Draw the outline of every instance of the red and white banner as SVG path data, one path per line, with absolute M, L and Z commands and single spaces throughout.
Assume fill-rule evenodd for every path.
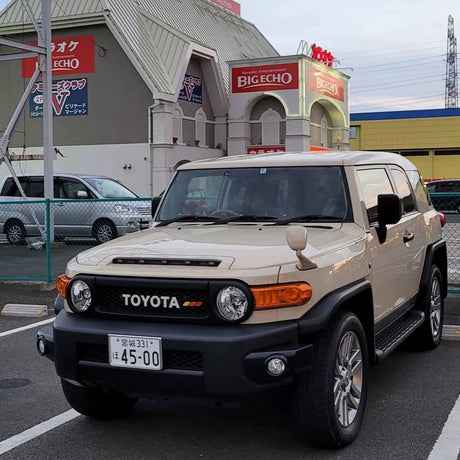
M 80 74 L 95 72 L 94 41 L 94 36 L 89 35 L 87 36 L 67 37 L 52 40 L 52 74 L 57 75 Z M 37 58 L 22 59 L 22 78 L 30 78 L 35 70 L 37 61 Z M 38 42 L 29 42 L 35 46 Z
M 309 67 L 308 72 L 308 89 L 313 91 L 338 100 L 344 101 L 344 86 L 343 81 L 328 74 Z
M 238 15 L 240 15 L 241 11 L 241 7 L 240 4 L 232 0 L 210 0 L 214 3 Z
M 279 64 L 270 65 L 243 67 L 238 67 L 232 68 L 232 93 L 287 90 L 292 89 L 297 89 L 299 85 L 298 68 L 298 62 L 293 63 Z

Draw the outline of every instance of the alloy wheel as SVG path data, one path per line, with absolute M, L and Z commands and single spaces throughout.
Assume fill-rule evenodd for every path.
M 441 309 L 442 305 L 441 296 L 441 288 L 438 277 L 434 277 L 432 281 L 431 287 L 430 302 L 430 321 L 433 338 L 439 334 L 441 326 L 441 316 L 442 312 Z
M 357 414 L 361 399 L 361 395 L 363 379 L 363 374 L 362 355 L 360 343 L 358 338 L 354 332 L 348 331 L 342 338 L 337 351 L 334 384 L 334 401 L 336 417 L 341 426 L 348 427 L 352 424 Z

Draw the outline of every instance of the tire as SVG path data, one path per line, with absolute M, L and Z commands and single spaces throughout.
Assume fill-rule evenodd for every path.
M 17 220 L 8 221 L 5 225 L 5 231 L 7 239 L 10 244 L 17 245 L 21 245 L 25 244 L 25 240 L 26 232 L 24 226 L 21 221 Z
M 94 418 L 101 419 L 116 418 L 126 415 L 131 412 L 138 399 L 120 395 L 116 395 L 107 393 L 99 389 L 83 386 L 77 386 L 61 378 L 61 384 L 66 398 L 71 407 L 81 414 Z
M 437 266 L 432 265 L 430 276 L 423 299 L 423 310 L 425 314 L 425 320 L 423 324 L 414 334 L 411 339 L 411 344 L 414 348 L 422 350 L 428 350 L 433 349 L 439 345 L 442 336 L 444 309 L 444 299 L 442 293 L 442 276 L 441 272 Z
M 115 225 L 109 220 L 102 220 L 98 221 L 94 224 L 93 233 L 94 236 L 99 243 L 104 243 L 109 241 L 117 237 L 118 235 Z
M 354 314 L 344 311 L 339 311 L 331 320 L 319 339 L 315 347 L 314 363 L 310 371 L 298 378 L 295 384 L 294 393 L 294 414 L 301 433 L 309 443 L 322 447 L 331 448 L 338 448 L 350 444 L 357 436 L 360 430 L 365 410 L 368 384 L 368 353 L 365 333 L 360 321 Z

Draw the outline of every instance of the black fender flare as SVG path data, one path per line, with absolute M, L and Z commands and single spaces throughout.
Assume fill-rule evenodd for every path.
M 342 287 L 337 290 L 327 294 L 319 301 L 304 315 L 298 320 L 299 333 L 301 336 L 318 332 L 325 328 L 329 321 L 338 309 L 353 298 L 366 294 L 370 295 L 372 301 L 372 288 L 369 280 L 363 279 L 350 285 Z M 369 307 L 371 311 L 368 315 L 371 315 L 371 322 L 373 323 L 373 310 L 372 303 Z M 359 305 L 351 311 L 355 312 L 359 311 Z M 371 328 L 373 334 L 373 324 Z
M 430 279 L 431 269 L 432 265 L 436 264 L 440 270 L 443 278 L 442 288 L 443 298 L 447 296 L 448 289 L 447 272 L 447 249 L 445 240 L 442 239 L 427 247 L 425 259 L 420 282 L 420 290 L 422 295 Z

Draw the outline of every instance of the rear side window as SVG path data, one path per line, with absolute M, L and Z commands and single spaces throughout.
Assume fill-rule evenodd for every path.
M 377 203 L 378 194 L 389 194 L 394 193 L 392 187 L 389 177 L 385 168 L 381 168 L 366 169 L 358 170 L 357 173 L 358 179 L 363 193 L 365 205 L 367 212 L 370 226 L 378 222 Z
M 396 191 L 401 199 L 403 206 L 403 212 L 408 213 L 416 210 L 416 206 L 412 188 L 405 173 L 401 170 L 396 168 L 392 168 L 391 173 L 396 186 Z
M 5 182 L 2 188 L 1 192 L 1 196 L 17 197 L 22 196 L 16 183 L 12 177 L 8 177 Z M 27 196 L 27 189 L 28 177 L 19 177 L 18 179 L 22 186 Z
M 39 177 L 30 177 L 28 183 L 28 189 L 25 194 L 29 197 L 34 198 L 43 198 L 44 196 L 44 179 Z

